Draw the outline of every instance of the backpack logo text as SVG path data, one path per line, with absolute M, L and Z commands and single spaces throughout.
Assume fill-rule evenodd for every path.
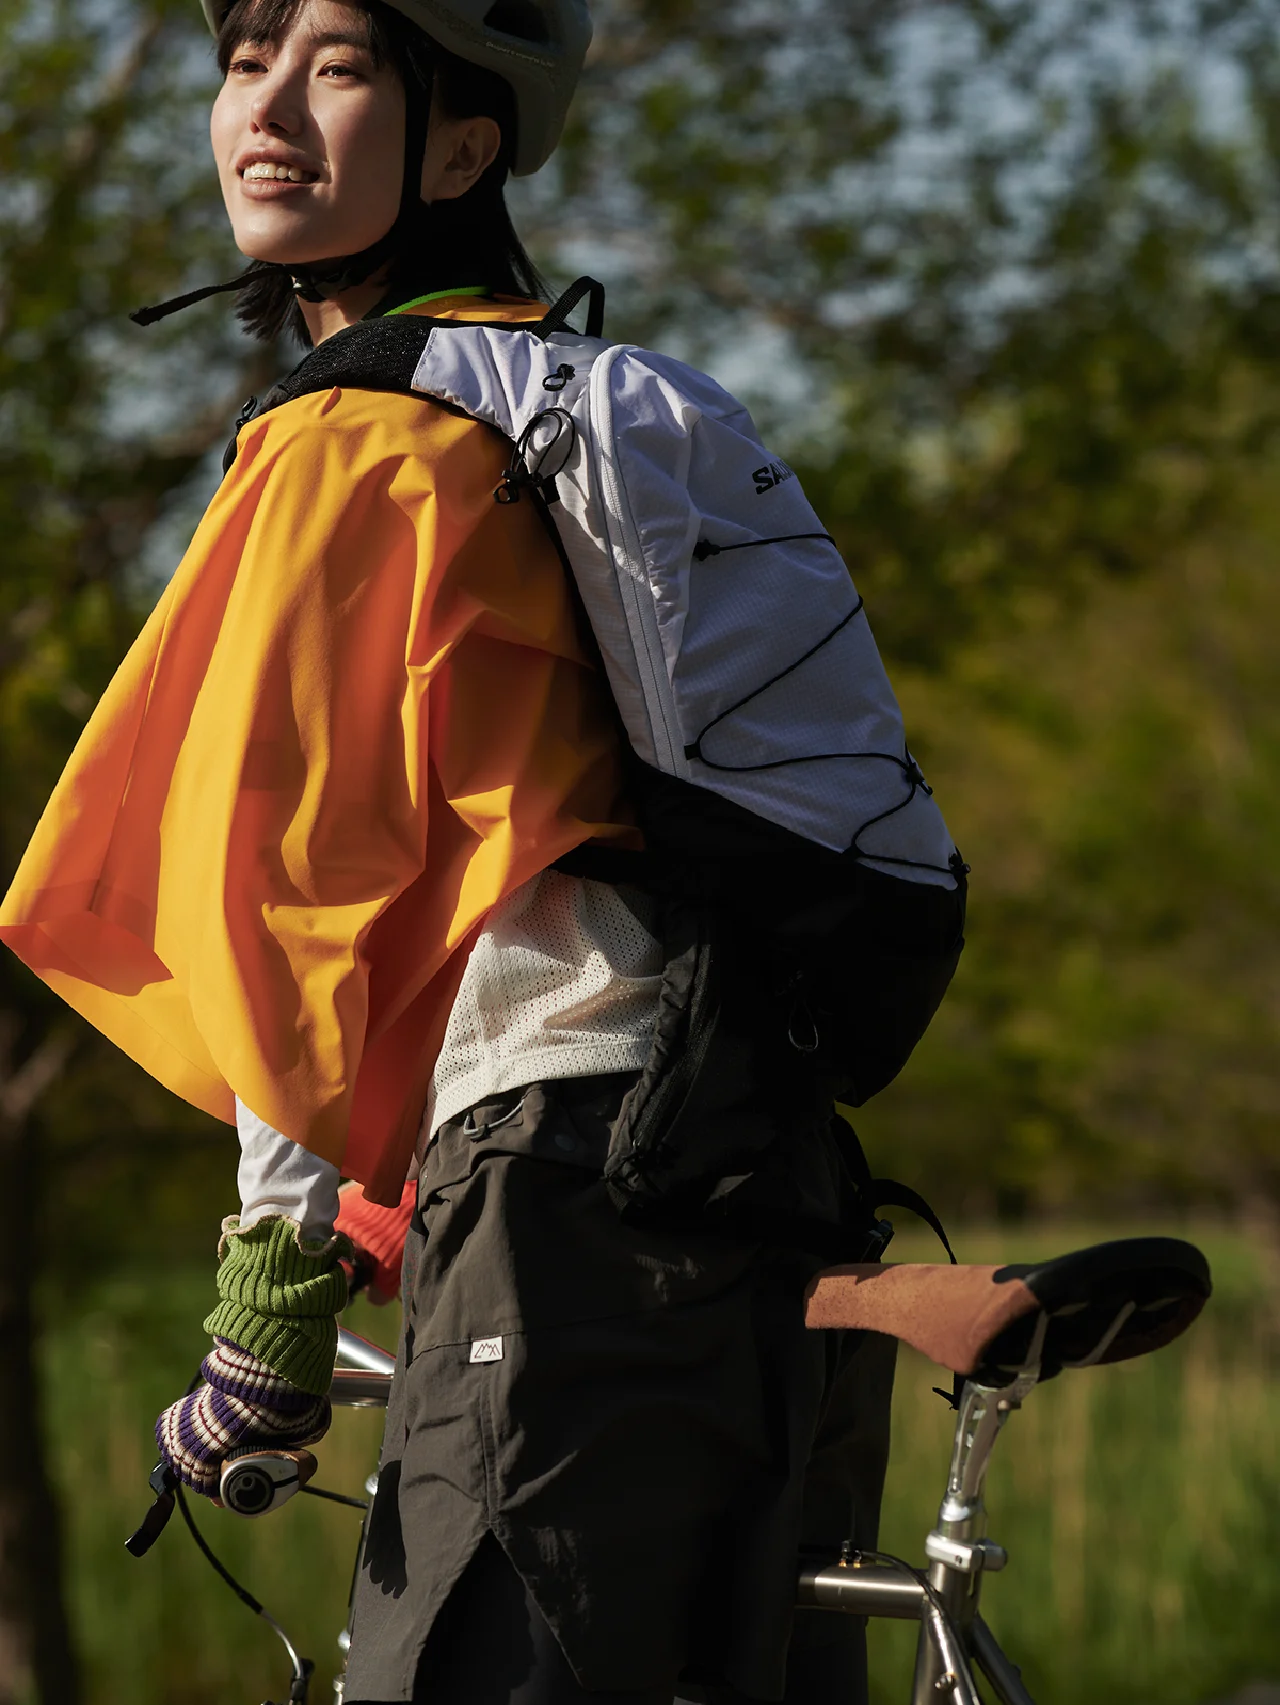
M 756 495 L 762 495 L 787 481 L 796 478 L 795 472 L 785 462 L 774 462 L 766 466 L 754 470 L 752 477 L 755 484 Z

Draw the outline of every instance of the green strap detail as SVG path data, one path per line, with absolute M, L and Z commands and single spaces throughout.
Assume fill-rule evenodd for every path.
M 386 312 L 383 317 L 392 317 L 428 303 L 450 297 L 476 297 L 488 294 L 488 286 L 477 286 L 442 290 L 422 295 Z
M 338 1257 L 351 1251 L 348 1240 L 340 1236 L 318 1244 L 300 1244 L 297 1224 L 283 1217 L 268 1217 L 241 1231 L 235 1218 L 226 1221 L 217 1285 L 220 1301 L 203 1325 L 212 1336 L 227 1339 L 260 1359 L 276 1373 L 304 1391 L 319 1397 L 328 1392 L 337 1347 L 337 1315 L 347 1302 L 348 1285 Z

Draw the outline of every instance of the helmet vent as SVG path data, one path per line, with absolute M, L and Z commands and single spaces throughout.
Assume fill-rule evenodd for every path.
M 544 10 L 531 0 L 496 0 L 484 17 L 484 27 L 531 43 L 546 44 L 549 39 Z

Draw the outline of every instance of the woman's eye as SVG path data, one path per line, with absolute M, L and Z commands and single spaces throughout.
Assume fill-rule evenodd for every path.
M 227 74 L 251 74 L 265 70 L 265 66 L 261 60 L 247 55 L 240 55 L 229 62 Z
M 348 79 L 354 80 L 360 78 L 360 71 L 356 66 L 348 62 L 330 62 L 321 67 L 319 75 L 339 80 Z

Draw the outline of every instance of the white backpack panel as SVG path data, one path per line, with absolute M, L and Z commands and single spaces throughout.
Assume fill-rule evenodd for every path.
M 602 653 L 612 691 L 632 744 L 642 759 L 835 851 L 856 845 L 871 866 L 910 880 L 953 887 L 951 837 L 906 748 L 901 715 L 849 573 L 791 471 L 766 452 L 748 412 L 713 380 L 679 361 L 631 347 L 559 333 L 543 340 L 519 328 L 461 325 L 435 328 L 414 374 L 413 387 L 493 425 L 523 448 L 525 465 L 535 477 L 554 476 L 558 502 L 550 509 Z

